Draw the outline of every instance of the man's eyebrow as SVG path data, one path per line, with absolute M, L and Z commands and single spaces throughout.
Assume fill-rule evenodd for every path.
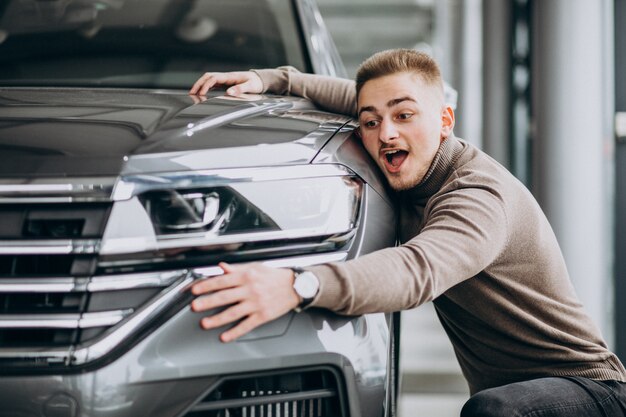
M 405 97 L 396 98 L 388 101 L 387 103 L 387 107 L 392 107 L 401 103 L 405 101 L 410 101 L 416 103 L 417 103 L 416 100 L 409 96 L 403 96 Z M 358 115 L 359 117 L 361 113 L 366 112 L 377 112 L 377 109 L 373 106 L 363 106 L 365 107 L 361 107 L 358 111 Z
M 366 112 L 377 112 L 376 108 L 373 106 L 364 106 L 366 107 L 361 107 L 358 111 L 358 115 L 359 117 L 361 113 Z
M 403 96 L 405 97 L 396 98 L 391 100 L 387 102 L 387 107 L 391 107 L 401 103 L 405 101 L 410 101 L 416 103 L 416 100 L 409 96 Z

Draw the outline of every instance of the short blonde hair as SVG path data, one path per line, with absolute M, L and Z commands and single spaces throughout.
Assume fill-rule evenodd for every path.
M 364 61 L 360 66 L 357 72 L 356 79 L 356 88 L 357 98 L 363 86 L 367 81 L 389 75 L 402 72 L 411 72 L 420 75 L 425 82 L 440 88 L 443 96 L 443 82 L 440 69 L 436 61 L 428 54 L 410 49 L 391 49 L 376 53 Z

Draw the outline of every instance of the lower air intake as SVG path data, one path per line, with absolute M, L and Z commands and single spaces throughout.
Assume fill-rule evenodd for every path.
M 345 417 L 338 375 L 330 369 L 320 369 L 298 372 L 274 374 L 258 376 L 247 376 L 224 380 L 189 411 L 184 417 Z

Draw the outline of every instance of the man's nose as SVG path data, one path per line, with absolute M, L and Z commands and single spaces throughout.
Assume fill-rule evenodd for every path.
M 388 143 L 398 137 L 398 132 L 393 122 L 383 120 L 380 125 L 379 136 L 380 141 L 384 143 Z

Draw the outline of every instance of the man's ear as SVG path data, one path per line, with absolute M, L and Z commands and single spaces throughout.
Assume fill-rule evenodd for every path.
M 454 110 L 449 106 L 443 106 L 441 113 L 442 128 L 441 126 L 441 140 L 445 139 L 451 135 L 455 124 L 455 119 Z
M 360 132 L 360 127 L 356 127 L 353 131 L 353 132 L 357 138 L 362 139 L 361 130 Z

